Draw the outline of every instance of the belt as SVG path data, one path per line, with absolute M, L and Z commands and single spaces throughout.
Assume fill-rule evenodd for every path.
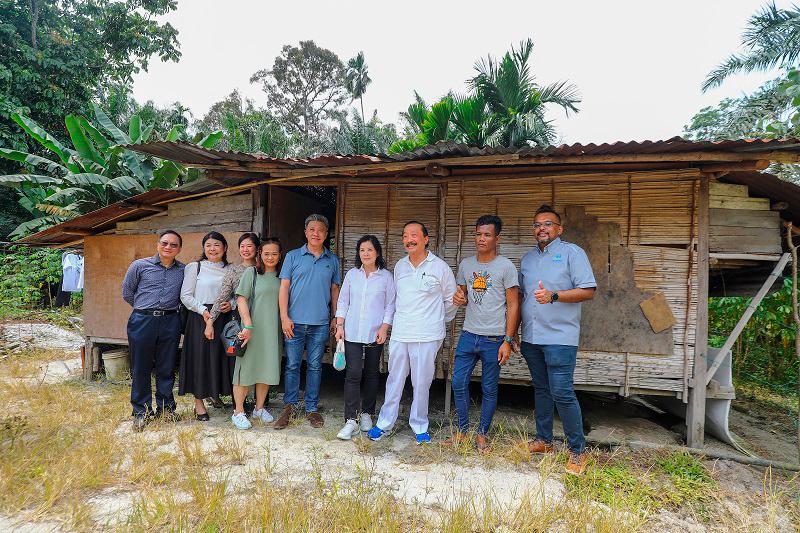
M 157 317 L 177 313 L 177 310 L 147 309 L 134 309 L 134 313 L 149 315 Z

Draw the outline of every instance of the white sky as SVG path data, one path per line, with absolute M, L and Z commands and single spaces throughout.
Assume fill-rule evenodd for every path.
M 738 47 L 746 20 L 765 3 L 760 0 L 626 0 L 545 2 L 541 1 L 421 1 L 389 2 L 344 0 L 332 1 L 180 0 L 177 11 L 165 18 L 177 28 L 183 56 L 178 63 L 151 62 L 150 70 L 135 77 L 134 96 L 139 101 L 152 100 L 163 106 L 179 100 L 200 119 L 211 105 L 237 88 L 263 106 L 267 96 L 248 79 L 258 69 L 271 66 L 283 45 L 309 39 L 335 52 L 344 61 L 363 49 L 372 81 L 365 96 L 365 109 L 376 109 L 383 121 L 399 123 L 398 113 L 411 104 L 415 88 L 429 103 L 451 90 L 466 92 L 465 80 L 472 75 L 474 62 L 490 53 L 496 57 L 529 36 L 534 39 L 533 72 L 541 85 L 565 79 L 577 84 L 583 100 L 580 113 L 565 118 L 562 111 L 553 107 L 548 116 L 555 119 L 563 142 L 604 142 L 668 138 L 678 134 L 696 111 L 725 97 L 751 92 L 775 73 L 732 77 L 719 88 L 702 95 L 699 87 L 706 74 Z M 778 7 L 788 7 L 791 2 L 777 1 Z

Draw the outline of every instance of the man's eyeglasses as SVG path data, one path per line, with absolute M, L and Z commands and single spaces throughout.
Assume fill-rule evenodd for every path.
M 177 243 L 168 243 L 170 242 L 159 241 L 159 245 L 165 248 L 177 248 L 181 245 Z
M 533 229 L 538 229 L 544 226 L 545 227 L 549 229 L 555 226 L 560 226 L 561 224 L 551 221 L 544 221 L 546 222 L 542 223 L 537 222 L 533 224 Z

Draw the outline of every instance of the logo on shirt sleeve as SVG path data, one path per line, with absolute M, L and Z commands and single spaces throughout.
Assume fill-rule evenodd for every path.
M 481 305 L 485 293 L 492 285 L 492 281 L 491 274 L 487 271 L 483 270 L 472 273 L 472 291 L 471 291 L 473 300 L 477 305 Z

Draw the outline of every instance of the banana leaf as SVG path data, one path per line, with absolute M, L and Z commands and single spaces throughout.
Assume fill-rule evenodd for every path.
M 0 176 L 0 185 L 12 188 L 21 188 L 25 185 L 35 185 L 58 184 L 62 183 L 63 179 L 44 175 L 24 174 L 12 174 Z
M 78 154 L 83 158 L 92 161 L 105 168 L 107 164 L 105 157 L 95 148 L 93 143 L 87 136 L 80 124 L 79 118 L 74 115 L 67 115 L 65 118 L 65 123 L 74 147 Z
M 65 174 L 69 172 L 68 168 L 51 160 L 41 156 L 15 150 L 4 148 L 0 148 L 0 157 L 14 161 L 26 163 L 35 167 L 43 164 L 48 172 Z
M 117 144 L 131 144 L 132 142 L 129 136 L 119 129 L 104 112 L 96 103 L 92 104 L 97 121 L 110 134 Z
M 109 180 L 107 186 L 119 194 L 126 196 L 128 196 L 131 192 L 140 193 L 147 191 L 136 179 L 130 176 L 122 176 Z
M 221 130 L 217 130 L 207 135 L 200 140 L 197 144 L 202 147 L 207 148 L 213 148 L 217 141 L 223 136 L 223 132 Z
M 142 133 L 141 126 L 141 119 L 138 114 L 134 114 L 131 118 L 128 125 L 129 135 L 130 138 L 133 143 L 137 143 L 141 142 L 141 137 Z
M 67 148 L 63 145 L 54 137 L 47 132 L 34 121 L 17 113 L 13 113 L 11 116 L 13 120 L 35 140 L 43 146 L 57 155 L 64 165 L 66 165 L 73 172 L 79 172 L 80 168 L 73 168 L 68 160 L 74 151 Z
M 110 148 L 111 142 L 96 128 L 84 117 L 79 116 L 78 119 L 81 126 L 89 135 L 97 147 L 104 152 Z

